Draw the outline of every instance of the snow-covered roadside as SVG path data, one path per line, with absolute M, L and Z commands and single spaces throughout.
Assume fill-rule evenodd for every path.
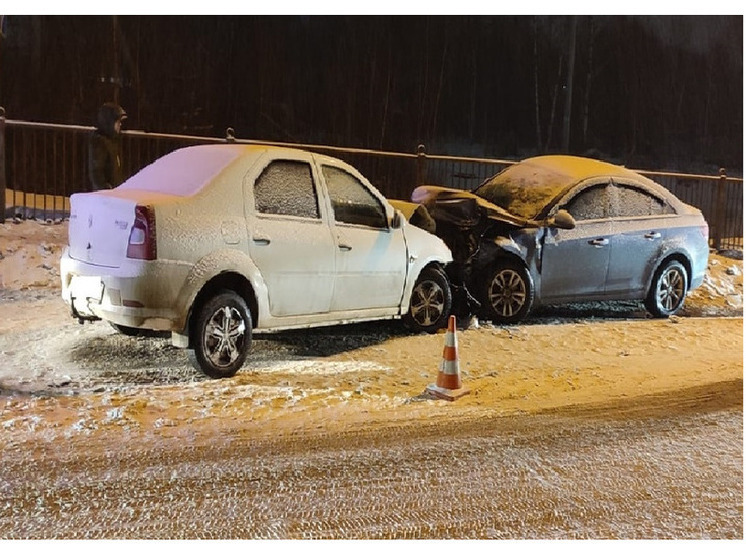
M 394 321 L 256 336 L 248 364 L 233 378 L 213 381 L 191 368 L 185 354 L 163 338 L 128 338 L 104 323 L 77 325 L 59 296 L 56 261 L 64 242 L 64 227 L 23 223 L 0 226 L 0 273 L 8 281 L 0 291 L 0 472 L 1 533 L 10 538 L 469 538 L 738 538 L 742 531 L 742 412 L 743 338 L 741 261 L 712 255 L 708 280 L 691 298 L 685 314 L 665 320 L 646 319 L 641 307 L 630 303 L 550 308 L 519 325 L 504 328 L 487 323 L 457 332 L 462 381 L 472 392 L 453 403 L 423 397 L 424 388 L 435 381 L 444 343 L 444 335 L 410 335 Z
M 36 288 L 59 288 L 59 261 L 63 249 L 67 242 L 67 223 L 28 221 L 9 221 L 0 225 L 0 297 L 3 290 L 26 290 Z
M 423 389 L 435 380 L 443 345 L 443 336 L 407 336 L 395 322 L 305 331 L 255 338 L 251 359 L 235 378 L 218 381 L 208 379 L 190 367 L 185 352 L 171 347 L 167 338 L 127 338 L 102 322 L 80 326 L 71 318 L 59 296 L 58 259 L 66 240 L 66 226 L 26 222 L 0 225 L 0 272 L 5 286 L 0 291 L 0 442 L 19 445 L 26 437 L 54 439 L 125 432 L 174 433 L 216 423 L 246 422 L 289 430 L 332 424 L 348 425 L 390 420 L 419 421 L 439 416 L 528 413 L 567 406 L 602 406 L 658 395 L 696 392 L 716 383 L 742 383 L 742 261 L 712 254 L 706 284 L 690 296 L 683 315 L 669 320 L 645 320 L 640 307 L 628 304 L 567 307 L 509 328 L 483 324 L 458 333 L 462 376 L 472 393 L 451 405 L 422 398 Z

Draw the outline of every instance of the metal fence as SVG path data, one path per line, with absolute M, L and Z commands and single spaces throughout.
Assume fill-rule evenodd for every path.
M 90 189 L 87 173 L 87 146 L 92 127 L 63 125 L 7 120 L 0 107 L 0 209 L 0 223 L 10 217 L 59 220 L 69 216 L 69 195 Z M 420 184 L 434 184 L 469 190 L 516 161 L 496 159 L 445 156 L 427 154 L 423 145 L 411 154 L 352 148 L 273 142 L 261 142 L 236 138 L 229 128 L 225 138 L 164 134 L 128 130 L 122 133 L 125 174 L 130 176 L 163 155 L 183 146 L 208 143 L 228 143 L 265 144 L 305 149 L 334 156 L 356 166 L 387 198 L 408 200 L 414 187 Z M 637 170 L 664 185 L 683 201 L 701 209 L 710 226 L 710 243 L 716 249 L 740 250 L 743 246 L 743 178 L 727 177 L 724 169 L 719 176 L 697 175 Z

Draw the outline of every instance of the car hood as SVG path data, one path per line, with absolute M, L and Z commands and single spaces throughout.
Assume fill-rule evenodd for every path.
M 436 221 L 445 221 L 461 227 L 474 227 L 482 217 L 519 228 L 530 226 L 541 226 L 540 222 L 516 216 L 504 209 L 470 192 L 441 186 L 423 185 L 414 189 L 411 198 L 413 202 L 424 205 Z

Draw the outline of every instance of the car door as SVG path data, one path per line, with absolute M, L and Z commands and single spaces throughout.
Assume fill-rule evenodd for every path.
M 259 269 L 267 287 L 270 313 L 278 317 L 325 313 L 329 311 L 334 284 L 336 246 L 328 220 L 324 218 L 311 156 L 300 155 L 269 160 L 254 179 L 248 178 L 247 206 L 250 256 Z
M 576 226 L 572 229 L 549 228 L 544 239 L 541 264 L 541 299 L 546 302 L 577 299 L 590 299 L 604 294 L 611 246 L 611 227 L 608 217 L 609 195 L 609 181 L 595 182 L 575 188 L 561 200 L 555 210 L 566 209 L 576 221 Z
M 611 186 L 610 218 L 612 226 L 612 242 L 607 283 L 607 295 L 624 297 L 645 295 L 653 271 L 653 267 L 661 251 L 661 246 L 673 234 L 673 224 L 676 216 L 673 208 L 664 200 L 641 185 L 616 183 Z
M 407 254 L 403 230 L 390 228 L 386 208 L 383 202 L 352 170 L 326 163 L 321 165 L 322 172 L 331 204 L 335 242 L 336 276 L 331 305 L 331 311 L 342 311 L 364 309 L 393 309 L 399 306 L 406 278 Z

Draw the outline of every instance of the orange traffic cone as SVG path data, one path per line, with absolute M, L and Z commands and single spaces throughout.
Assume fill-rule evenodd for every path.
M 463 387 L 460 376 L 460 370 L 458 354 L 458 346 L 456 334 L 456 318 L 452 314 L 449 319 L 442 359 L 440 363 L 439 370 L 436 383 L 428 386 L 425 393 L 436 398 L 452 401 L 470 392 L 470 390 Z

